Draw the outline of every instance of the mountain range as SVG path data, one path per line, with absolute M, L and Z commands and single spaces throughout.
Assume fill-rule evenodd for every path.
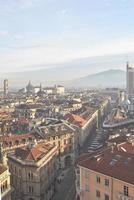
M 125 71 L 116 69 L 110 69 L 112 70 L 107 70 L 97 73 L 92 74 L 79 78 L 72 80 L 62 80 L 62 74 L 61 77 L 61 81 L 57 80 L 50 81 L 50 82 L 45 80 L 47 80 L 46 75 L 46 70 L 28 71 L 30 72 L 15 73 L 8 76 L 9 81 L 9 85 L 13 85 L 17 88 L 26 86 L 30 79 L 33 85 L 39 85 L 41 82 L 43 86 L 51 86 L 55 84 L 61 84 L 67 87 L 84 87 L 95 88 L 114 87 L 125 87 L 126 83 L 126 75 Z M 19 84 L 17 84 L 17 83 L 19 79 Z
M 21 72 L 15 72 L 3 74 L 1 78 L 2 83 L 5 78 L 9 79 L 9 87 L 18 87 L 18 88 L 26 86 L 30 79 L 34 86 L 35 85 L 39 85 L 41 82 L 43 86 L 50 86 L 56 84 L 62 84 L 66 86 L 73 87 L 124 87 L 126 83 L 125 84 L 126 78 L 125 71 L 121 70 L 126 68 L 125 67 L 125 66 L 127 55 L 123 54 L 118 55 L 100 56 L 99 56 L 83 58 L 70 61 L 63 63 L 58 63 L 54 65 L 47 65 L 36 66 L 36 70 L 34 67 L 27 68 L 27 71 L 24 71 L 22 67 Z M 129 60 L 132 62 L 130 63 L 134 62 L 134 53 L 130 53 L 132 54 L 129 54 Z M 0 86 L 4 84 L 0 83 Z
M 99 88 L 106 87 L 125 87 L 126 83 L 126 75 L 125 71 L 121 70 L 117 70 L 111 69 L 112 70 L 103 71 L 99 73 L 97 73 L 80 78 L 76 79 L 72 81 L 69 81 L 67 85 L 69 86 L 86 87 L 95 87 Z

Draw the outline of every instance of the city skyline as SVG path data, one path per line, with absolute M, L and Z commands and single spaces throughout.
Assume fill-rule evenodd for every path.
M 134 21 L 134 0 L 12 0 L 0 0 L 0 123 L 0 200 L 97 200 L 101 199 L 108 200 L 134 200 L 134 77 Z
M 46 69 L 55 68 L 61 65 L 64 70 L 64 64 L 72 62 L 76 60 L 88 58 L 93 58 L 97 56 L 96 62 L 101 62 L 100 56 L 119 55 L 124 54 L 122 64 L 125 60 L 129 60 L 130 54 L 134 52 L 134 48 L 133 43 L 134 39 L 133 34 L 134 31 L 132 19 L 134 16 L 133 11 L 134 1 L 130 0 L 129 1 L 121 0 L 117 1 L 105 0 L 101 1 L 95 0 L 94 2 L 90 0 L 80 1 L 65 1 L 45 0 L 47 1 L 39 0 L 25 0 L 15 1 L 17 0 L 6 1 L 0 0 L 0 22 L 1 26 L 0 31 L 0 59 L 1 73 L 32 70 L 40 68 Z M 115 62 L 115 68 L 123 68 L 121 63 Z M 110 63 L 114 60 L 110 60 L 106 68 L 111 68 Z M 95 68 L 96 72 L 100 70 L 99 65 Z M 134 62 L 133 57 L 130 61 Z

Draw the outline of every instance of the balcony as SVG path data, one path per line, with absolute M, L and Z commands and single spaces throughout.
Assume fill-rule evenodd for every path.
M 7 196 L 11 194 L 12 191 L 13 193 L 13 188 L 8 187 L 8 188 L 1 193 L 1 198 L 7 197 Z
M 126 197 L 123 193 L 119 193 L 117 196 L 117 200 L 134 200 L 133 197 L 127 196 Z

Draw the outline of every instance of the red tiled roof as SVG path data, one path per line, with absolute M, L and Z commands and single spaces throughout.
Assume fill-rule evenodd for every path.
M 31 147 L 33 146 L 29 147 L 21 148 L 16 149 L 15 154 L 20 159 L 28 161 L 37 161 L 43 157 L 43 155 L 47 155 L 45 154 L 49 153 L 47 152 L 53 148 L 53 146 L 49 144 L 40 143 L 42 144 L 36 144 L 38 145 Z
M 86 168 L 99 173 L 103 174 L 107 176 L 113 177 L 115 178 L 131 184 L 134 184 L 134 172 L 133 174 L 134 168 L 134 154 L 131 154 L 127 152 L 121 151 L 117 149 L 115 149 L 113 153 L 110 148 L 100 153 L 96 153 L 96 155 L 94 156 L 86 156 L 88 157 L 83 159 L 85 160 L 79 162 L 79 165 Z
M 0 136 L 0 141 L 5 141 L 9 142 L 10 141 L 14 141 L 24 139 L 31 138 L 35 138 L 35 136 L 33 134 L 29 133 L 25 134 L 21 134 L 21 135 L 14 134 L 7 136 Z
M 119 143 L 126 142 L 127 141 L 127 137 L 124 135 L 125 136 L 121 136 L 109 139 L 108 142 L 119 144 Z
M 119 150 L 129 152 L 127 153 L 134 154 L 134 144 L 129 142 L 124 142 L 126 143 L 123 143 L 119 145 L 118 146 Z
M 70 114 L 65 115 L 64 119 L 71 123 L 80 127 L 84 126 L 84 125 L 86 122 L 86 120 L 80 116 L 76 115 L 70 113 Z

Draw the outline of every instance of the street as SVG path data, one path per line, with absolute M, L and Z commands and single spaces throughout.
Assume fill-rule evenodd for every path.
M 55 193 L 54 200 L 75 200 L 75 176 L 74 169 L 75 168 L 71 167 L 69 169 L 64 172 L 64 177 L 61 182 L 62 183 L 57 183 L 57 192 Z
M 67 170 L 64 172 L 64 176 L 60 184 L 58 182 L 57 185 L 57 192 L 55 193 L 54 200 L 75 200 L 76 191 L 75 190 L 75 177 L 74 168 L 73 166 L 71 167 Z M 90 142 L 91 144 L 94 139 L 96 135 L 96 130 L 94 130 L 88 138 L 83 146 L 82 151 L 81 149 L 81 153 L 87 152 L 88 146 Z

